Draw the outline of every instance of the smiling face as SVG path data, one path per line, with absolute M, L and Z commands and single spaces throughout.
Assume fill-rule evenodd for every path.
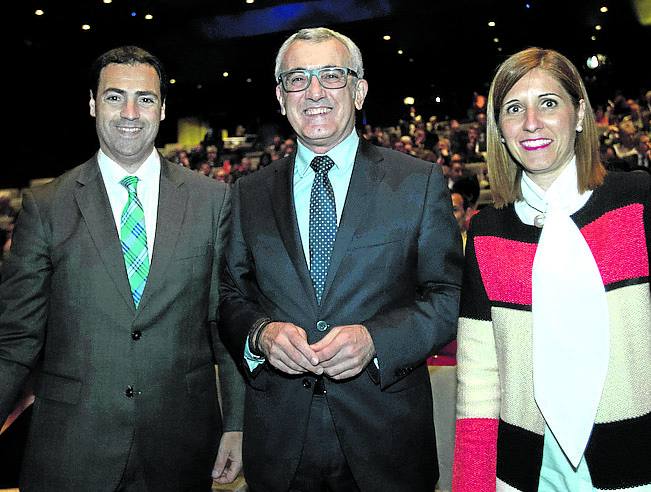
M 545 190 L 549 187 L 574 156 L 574 147 L 577 128 L 583 120 L 585 105 L 583 99 L 579 103 L 579 107 L 575 108 L 569 95 L 556 79 L 544 70 L 536 67 L 519 80 L 507 93 L 499 112 L 499 126 L 509 152 L 514 159 L 522 166 L 529 177 Z
M 355 109 L 361 109 L 367 92 L 367 82 L 349 75 L 346 87 L 338 89 L 324 89 L 320 84 L 317 77 L 313 77 L 307 89 L 299 92 L 285 92 L 280 84 L 276 86 L 276 94 L 282 113 L 287 115 L 290 124 L 303 144 L 315 152 L 321 154 L 325 153 L 342 141 L 352 132 L 355 122 Z M 296 69 L 309 69 L 325 67 L 350 67 L 350 55 L 346 47 L 336 38 L 321 42 L 312 42 L 301 40 L 293 42 L 285 54 L 282 64 L 282 71 Z
M 152 152 L 160 123 L 165 118 L 165 104 L 161 99 L 160 80 L 156 71 L 152 66 L 145 64 L 118 64 L 112 63 L 103 68 L 101 72 L 96 97 L 91 92 L 90 103 L 90 115 L 96 118 L 96 127 L 101 149 L 105 154 L 124 168 L 131 172 L 138 168 Z

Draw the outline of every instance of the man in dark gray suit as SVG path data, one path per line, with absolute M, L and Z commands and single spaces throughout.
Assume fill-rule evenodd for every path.
M 438 475 L 427 357 L 455 337 L 462 258 L 460 237 L 453 218 L 449 196 L 439 166 L 363 142 L 355 131 L 355 109 L 361 109 L 368 90 L 359 49 L 350 39 L 326 28 L 300 30 L 283 44 L 276 59 L 277 99 L 298 137 L 298 151 L 239 181 L 234 185 L 232 224 L 221 297 L 222 339 L 242 365 L 248 381 L 244 425 L 244 472 L 252 491 L 276 492 L 297 491 L 432 492 Z
M 241 466 L 241 417 L 244 381 L 217 338 L 219 273 L 222 262 L 223 238 L 230 211 L 230 199 L 226 186 L 161 159 L 153 144 L 165 114 L 166 76 L 159 59 L 139 48 L 128 46 L 109 51 L 97 59 L 91 72 L 90 113 L 95 119 L 101 149 L 93 158 L 47 185 L 24 193 L 23 206 L 16 225 L 12 253 L 4 267 L 0 289 L 0 423 L 8 416 L 28 376 L 33 375 L 36 398 L 20 484 L 23 491 L 210 491 L 213 477 L 219 482 L 233 481 Z M 219 363 L 224 415 L 222 422 L 216 388 L 215 363 Z

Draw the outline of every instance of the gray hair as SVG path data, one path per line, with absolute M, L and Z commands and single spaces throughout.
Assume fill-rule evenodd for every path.
M 335 39 L 342 43 L 347 49 L 350 55 L 350 68 L 355 71 L 360 79 L 364 76 L 363 62 L 361 52 L 355 43 L 345 35 L 324 27 L 318 27 L 316 28 L 308 28 L 300 30 L 288 38 L 283 44 L 279 50 L 276 58 L 275 69 L 275 79 L 277 80 L 282 70 L 282 64 L 286 53 L 293 42 L 301 40 L 316 43 L 327 41 L 331 39 Z

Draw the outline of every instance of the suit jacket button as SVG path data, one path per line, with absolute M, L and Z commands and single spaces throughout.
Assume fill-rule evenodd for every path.
M 125 390 L 125 396 L 128 398 L 133 398 L 134 396 L 134 390 L 132 386 L 130 384 Z
M 140 330 L 136 330 L 132 332 L 131 336 L 134 341 L 136 341 L 140 339 L 142 335 L 141 331 Z
M 302 381 L 302 383 L 303 387 L 307 389 L 311 388 L 311 382 L 308 378 L 304 378 Z
M 319 320 L 316 324 L 316 328 L 318 331 L 323 332 L 327 330 L 329 326 L 327 322 L 322 320 Z

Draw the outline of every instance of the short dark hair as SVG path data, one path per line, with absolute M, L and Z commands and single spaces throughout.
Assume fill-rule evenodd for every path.
M 472 205 L 470 197 L 465 193 L 461 191 L 457 190 L 450 190 L 450 195 L 452 198 L 452 195 L 457 194 L 462 197 L 462 206 L 464 210 L 464 211 L 471 207 Z
M 122 46 L 108 51 L 97 58 L 91 66 L 90 75 L 90 90 L 95 98 L 98 89 L 100 74 L 103 68 L 110 64 L 126 64 L 130 65 L 141 64 L 151 65 L 156 71 L 159 77 L 161 98 L 164 102 L 167 94 L 167 76 L 163 64 L 157 57 L 145 50 L 136 46 Z

